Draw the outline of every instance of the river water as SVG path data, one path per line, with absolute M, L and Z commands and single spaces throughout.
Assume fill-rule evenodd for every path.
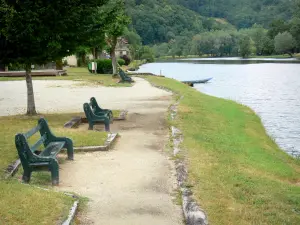
M 211 77 L 213 78 L 209 83 L 203 84 L 196 84 L 194 87 L 200 91 L 207 94 L 236 101 L 250 107 L 260 116 L 265 127 L 270 136 L 274 139 L 281 148 L 291 154 L 300 154 L 300 64 L 293 60 L 280 60 L 260 59 L 242 60 L 235 58 L 231 58 L 223 59 L 191 59 L 174 62 L 151 63 L 141 66 L 138 72 L 150 72 L 156 74 L 162 74 L 167 77 L 174 78 L 181 81 L 203 79 Z

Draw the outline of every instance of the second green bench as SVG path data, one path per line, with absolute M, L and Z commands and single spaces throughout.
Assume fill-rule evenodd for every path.
M 84 103 L 83 106 L 84 112 L 89 124 L 89 130 L 93 130 L 93 126 L 98 123 L 101 122 L 103 122 L 105 126 L 105 131 L 110 131 L 110 124 L 111 120 L 108 114 L 95 114 L 91 108 L 89 104 L 90 103 Z

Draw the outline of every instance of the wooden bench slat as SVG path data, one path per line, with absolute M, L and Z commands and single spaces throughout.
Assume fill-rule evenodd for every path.
M 39 125 L 35 127 L 26 133 L 24 135 L 27 140 L 29 138 L 41 129 L 41 125 L 39 123 Z
M 48 156 L 52 157 L 56 156 L 58 152 L 62 149 L 65 144 L 65 142 L 63 141 L 59 142 L 51 142 L 39 156 L 45 156 L 50 157 Z
M 38 147 L 43 144 L 47 137 L 45 133 L 35 144 L 30 147 L 32 148 L 30 148 L 32 152 L 36 152 L 34 151 L 38 150 Z

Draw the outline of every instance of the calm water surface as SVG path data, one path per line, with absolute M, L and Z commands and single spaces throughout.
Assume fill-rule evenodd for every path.
M 269 134 L 279 145 L 283 149 L 288 152 L 296 151 L 300 154 L 300 64 L 292 63 L 273 62 L 247 63 L 244 62 L 238 63 L 236 61 L 232 64 L 214 61 L 208 62 L 193 60 L 188 61 L 161 63 L 152 63 L 141 66 L 139 72 L 150 72 L 156 74 L 162 74 L 168 77 L 174 78 L 181 81 L 185 80 L 202 79 L 212 77 L 214 78 L 207 84 L 198 84 L 194 87 L 204 93 L 215 96 L 233 100 L 251 107 L 261 118 Z

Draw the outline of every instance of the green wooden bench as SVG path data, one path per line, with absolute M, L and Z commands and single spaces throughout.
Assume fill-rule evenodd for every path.
M 107 109 L 102 109 L 98 104 L 95 98 L 96 97 L 92 97 L 91 99 L 90 97 L 90 105 L 94 114 L 97 115 L 104 115 L 108 116 L 111 122 L 113 121 L 113 114 L 111 110 Z
M 59 185 L 59 166 L 56 157 L 60 150 L 66 147 L 69 160 L 73 160 L 74 155 L 73 144 L 72 140 L 68 138 L 64 137 L 56 137 L 51 131 L 45 119 L 42 118 L 38 120 L 38 125 L 26 133 L 24 134 L 20 133 L 15 136 L 15 142 L 18 153 L 24 172 L 22 178 L 23 181 L 27 183 L 30 181 L 32 171 L 44 169 L 48 169 L 51 171 L 52 185 Z M 36 143 L 31 146 L 28 142 L 28 139 L 38 132 L 40 133 L 40 139 Z M 44 150 L 39 151 L 42 145 L 44 146 Z
M 121 81 L 124 82 L 131 82 L 129 83 L 134 82 L 132 78 L 128 76 L 127 75 L 123 70 L 119 68 L 119 76 L 121 77 Z
M 93 130 L 93 127 L 96 123 L 103 122 L 105 126 L 105 131 L 110 131 L 110 119 L 107 115 L 101 114 L 103 115 L 96 115 L 92 110 L 89 104 L 88 103 L 84 103 L 83 106 L 84 111 L 89 124 L 89 130 Z

